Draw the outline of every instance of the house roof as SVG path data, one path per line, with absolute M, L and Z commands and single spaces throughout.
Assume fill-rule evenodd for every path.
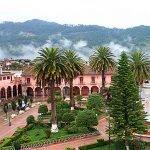
M 22 76 L 35 76 L 34 72 L 33 71 L 33 66 L 27 66 L 23 68 Z M 97 75 L 102 74 L 96 71 L 93 71 L 89 65 L 84 65 L 84 70 L 83 75 Z M 105 74 L 112 74 L 112 71 L 109 71 Z

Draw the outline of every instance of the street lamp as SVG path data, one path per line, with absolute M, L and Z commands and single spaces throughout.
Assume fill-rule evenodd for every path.
M 9 111 L 8 118 L 8 126 L 11 126 L 11 123 L 10 118 L 11 118 L 9 110 L 10 112 L 11 108 L 11 104 L 8 104 L 8 113 Z

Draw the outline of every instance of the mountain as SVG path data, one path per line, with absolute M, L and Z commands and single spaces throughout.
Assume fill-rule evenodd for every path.
M 113 49 L 115 53 L 119 52 L 122 50 L 128 50 L 137 49 L 150 50 L 150 26 L 139 26 L 131 28 L 124 29 L 112 28 L 107 28 L 102 26 L 92 25 L 69 25 L 65 24 L 63 25 L 53 22 L 49 22 L 36 19 L 32 19 L 34 20 L 30 20 L 23 22 L 4 22 L 0 24 L 0 50 L 1 58 L 8 57 L 28 57 L 32 58 L 37 56 L 37 51 L 43 47 L 59 47 L 63 49 L 68 49 L 70 48 L 75 49 L 83 56 L 88 56 L 91 54 L 93 47 L 100 45 L 104 45 L 108 46 Z

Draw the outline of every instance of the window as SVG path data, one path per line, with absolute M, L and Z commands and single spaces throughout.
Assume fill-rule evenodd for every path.
M 91 83 L 95 83 L 95 77 L 91 77 Z
M 8 81 L 10 78 L 10 76 L 7 76 Z
M 83 82 L 83 77 L 80 77 L 80 84 L 84 83 Z
M 3 80 L 6 80 L 6 77 L 3 77 Z
M 2 80 L 2 77 L 0 77 L 0 80 Z
M 27 78 L 27 84 L 30 84 L 30 78 Z

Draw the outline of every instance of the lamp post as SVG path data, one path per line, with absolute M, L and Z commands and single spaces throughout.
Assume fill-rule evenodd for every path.
M 8 126 L 11 126 L 11 121 L 10 120 L 11 116 L 10 116 L 11 104 L 8 104 L 8 113 L 9 111 L 8 118 Z

